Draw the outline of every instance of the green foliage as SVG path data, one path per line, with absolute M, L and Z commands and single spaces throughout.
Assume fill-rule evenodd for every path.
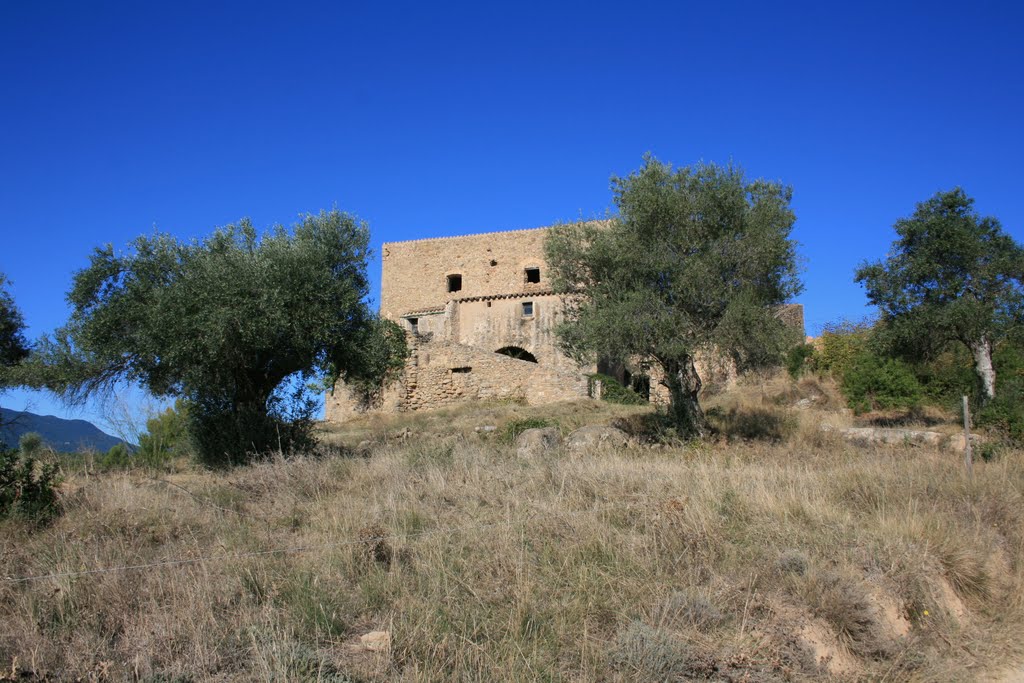
M 618 216 L 606 222 L 563 225 L 552 230 L 544 247 L 555 290 L 567 296 L 564 323 L 556 329 L 562 349 L 570 356 L 584 362 L 640 357 L 662 365 L 670 391 L 673 417 L 683 434 L 706 434 L 706 425 L 696 397 L 701 385 L 693 364 L 696 353 L 710 351 L 730 355 L 741 369 L 778 363 L 794 340 L 794 333 L 776 315 L 776 309 L 800 291 L 795 244 L 789 237 L 795 218 L 790 206 L 791 190 L 778 183 L 761 180 L 748 181 L 739 167 L 704 164 L 676 169 L 647 155 L 642 168 L 626 177 L 611 179 Z
M 0 367 L 15 365 L 26 357 L 29 352 L 28 343 L 24 336 L 25 324 L 21 313 L 7 289 L 9 281 L 4 274 L 0 273 Z
M 799 344 L 792 347 L 787 354 L 786 359 L 786 368 L 789 375 L 794 379 L 798 379 L 804 374 L 812 369 L 815 365 L 816 355 L 816 351 L 814 346 L 809 344 Z
M 18 450 L 24 455 L 35 456 L 45 449 L 45 445 L 42 436 L 35 432 L 26 432 L 20 437 Z
M 40 523 L 47 522 L 60 512 L 56 489 L 59 482 L 57 463 L 40 463 L 34 454 L 0 449 L 0 518 L 10 517 L 24 519 Z
M 973 208 L 974 202 L 960 187 L 950 191 L 938 193 L 928 201 L 920 203 L 911 217 L 899 219 L 894 226 L 898 236 L 886 260 L 862 265 L 857 271 L 856 280 L 865 286 L 870 302 L 879 307 L 889 344 L 907 358 L 929 357 L 944 350 L 950 341 L 959 342 L 972 351 L 976 360 L 976 369 L 986 400 L 994 397 L 994 382 L 985 370 L 993 345 L 1020 326 L 1024 313 L 1024 291 L 1021 286 L 1024 275 L 1024 249 L 1003 231 L 998 220 L 992 217 L 981 217 Z
M 315 377 L 330 385 L 337 378 L 364 380 L 393 364 L 380 358 L 400 350 L 395 338 L 380 339 L 382 329 L 368 309 L 366 265 L 369 234 L 365 223 L 336 210 L 306 216 L 289 231 L 279 226 L 261 237 L 248 220 L 217 230 L 207 239 L 183 244 L 166 234 L 139 237 L 128 252 L 118 253 L 109 245 L 94 251 L 89 267 L 77 273 L 68 298 L 73 310 L 69 322 L 40 347 L 24 377 L 26 381 L 51 388 L 73 402 L 110 389 L 122 381 L 140 384 L 154 395 L 189 400 L 188 425 L 197 457 L 209 466 L 241 463 L 272 450 L 287 452 L 305 449 L 312 443 L 313 402 L 305 391 L 309 380 Z
M 869 321 L 843 321 L 836 323 L 830 323 L 823 328 L 820 343 L 821 349 L 816 358 L 817 369 L 831 374 L 840 382 L 858 357 L 867 352 L 872 339 L 874 324 Z
M 139 436 L 139 446 L 135 456 L 140 463 L 152 468 L 164 468 L 168 462 L 176 457 L 184 455 L 189 451 L 188 420 L 188 404 L 179 398 L 172 407 L 168 407 L 162 412 L 148 419 L 146 425 L 146 432 Z
M 334 391 L 334 378 L 340 375 L 364 408 L 379 407 L 384 389 L 400 377 L 409 354 L 404 329 L 392 320 L 375 317 L 369 320 L 360 338 L 355 340 L 344 350 L 345 356 L 341 360 L 341 369 L 328 373 L 328 383 L 323 388 L 329 391 Z
M 106 453 L 101 455 L 97 460 L 96 465 L 102 470 L 128 469 L 136 463 L 129 448 L 122 443 L 118 443 L 111 447 Z
M 882 357 L 869 351 L 865 351 L 855 357 L 842 376 L 841 389 L 849 404 L 856 413 L 863 413 L 871 410 L 913 407 L 921 402 L 921 387 L 913 373 L 907 365 L 898 359 Z
M 514 442 L 519 435 L 529 429 L 552 427 L 553 423 L 545 419 L 539 418 L 521 418 L 510 421 L 506 424 L 502 432 L 502 440 L 509 443 Z
M 616 378 L 600 373 L 588 374 L 588 392 L 592 397 L 595 392 L 595 381 L 602 382 L 601 400 L 611 403 L 626 405 L 644 405 L 648 402 L 633 390 L 620 384 Z

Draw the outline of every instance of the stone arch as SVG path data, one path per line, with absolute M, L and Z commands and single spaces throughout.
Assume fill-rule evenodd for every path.
M 508 356 L 512 358 L 529 362 L 536 363 L 538 362 L 535 356 L 531 353 L 520 347 L 514 346 L 506 346 L 497 350 L 496 353 Z

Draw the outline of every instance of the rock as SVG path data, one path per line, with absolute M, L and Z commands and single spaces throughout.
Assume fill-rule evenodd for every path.
M 622 448 L 630 445 L 630 438 L 625 432 L 614 427 L 597 425 L 589 425 L 573 431 L 566 439 L 566 449 L 570 452 L 580 454 L 603 448 Z
M 562 441 L 561 435 L 557 428 L 551 427 L 535 428 L 525 430 L 518 435 L 515 442 L 518 456 L 525 458 L 540 455 L 558 447 Z
M 966 441 L 964 434 L 960 433 L 949 437 L 949 440 L 945 444 L 947 449 L 954 452 L 964 453 Z M 972 448 L 976 449 L 982 445 L 984 441 L 978 434 L 971 434 L 970 440 Z M 977 457 L 977 452 L 974 456 Z
M 391 639 L 389 631 L 373 631 L 360 636 L 361 645 L 366 649 L 372 651 L 386 651 L 390 646 Z
M 493 432 L 498 428 L 494 425 L 483 425 L 475 427 L 474 431 L 478 433 L 488 433 Z
M 946 437 L 939 432 L 892 428 L 868 428 L 847 428 L 834 430 L 841 436 L 852 443 L 865 446 L 882 444 L 887 445 L 917 445 L 940 446 Z

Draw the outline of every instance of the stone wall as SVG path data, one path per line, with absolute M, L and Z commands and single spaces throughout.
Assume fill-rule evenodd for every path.
M 550 284 L 543 256 L 543 244 L 549 228 L 533 229 L 401 242 L 385 243 L 382 248 L 381 315 L 394 320 L 409 313 L 442 307 L 451 299 L 514 293 L 529 293 L 550 290 Z M 448 292 L 447 276 L 456 274 L 462 277 L 462 289 L 457 292 Z M 526 268 L 539 268 L 540 283 L 527 283 Z
M 562 368 L 547 366 L 456 343 L 419 340 L 413 345 L 411 364 L 403 379 L 404 394 L 399 409 L 404 410 L 434 409 L 472 400 L 516 400 L 535 405 L 587 397 L 587 382 L 583 371 L 577 368 Z
M 581 367 L 559 351 L 554 330 L 563 313 L 562 298 L 552 293 L 543 247 L 550 228 L 533 229 L 383 244 L 381 316 L 399 322 L 406 330 L 411 352 L 401 379 L 383 392 L 371 410 L 386 412 L 432 409 L 472 400 L 503 399 L 539 404 L 588 396 L 586 375 L 595 372 L 597 367 Z M 735 369 L 727 359 L 704 354 L 698 362 L 698 371 L 706 385 L 727 386 L 735 381 Z M 339 385 L 326 401 L 326 420 L 342 421 L 365 410 L 346 387 Z M 631 363 L 630 372 L 650 377 L 650 400 L 665 404 L 669 396 L 656 363 Z M 778 314 L 789 324 L 803 329 L 802 306 L 784 306 Z M 533 357 L 536 363 L 496 353 L 510 348 Z M 462 279 L 459 291 L 449 291 L 449 277 L 455 274 Z

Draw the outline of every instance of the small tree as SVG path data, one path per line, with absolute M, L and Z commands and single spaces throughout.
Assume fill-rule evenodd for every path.
M 702 164 L 675 170 L 647 155 L 641 169 L 624 178 L 612 177 L 617 217 L 607 222 L 570 224 L 553 230 L 545 246 L 555 289 L 566 296 L 565 321 L 557 329 L 562 349 L 581 362 L 592 362 L 600 357 L 621 360 L 637 357 L 658 363 L 664 372 L 673 419 L 682 434 L 703 435 L 709 430 L 697 398 L 702 384 L 693 362 L 700 352 L 729 354 L 741 369 L 780 361 L 785 350 L 797 339 L 776 314 L 777 308 L 800 291 L 794 242 L 788 238 L 795 219 L 790 207 L 791 189 L 774 182 L 746 180 L 740 168 Z
M 993 345 L 1020 323 L 1024 304 L 1020 280 L 1024 277 L 1024 250 L 1008 235 L 1003 232 L 998 220 L 992 217 L 981 217 L 973 208 L 974 201 L 959 187 L 918 204 L 912 216 L 898 220 L 894 226 L 898 236 L 886 260 L 862 265 L 856 272 L 856 281 L 865 286 L 869 300 L 881 310 L 883 326 L 896 348 L 911 356 L 927 355 L 951 342 L 961 342 L 972 353 L 984 403 L 994 398 L 996 378 L 992 362 Z
M 190 437 L 199 457 L 209 465 L 242 463 L 253 453 L 304 448 L 310 444 L 313 404 L 304 389 L 313 376 L 356 380 L 403 362 L 405 347 L 395 349 L 386 362 L 368 360 L 380 324 L 368 310 L 366 266 L 369 235 L 365 224 L 338 210 L 307 216 L 289 231 L 280 226 L 261 238 L 248 220 L 217 230 L 209 239 L 183 244 L 164 234 L 137 238 L 128 253 L 117 253 L 109 246 L 94 251 L 89 267 L 77 273 L 68 299 L 72 307 L 71 320 L 50 339 L 41 343 L 34 364 L 37 373 L 25 375 L 76 402 L 110 389 L 119 381 L 139 382 L 155 396 L 187 398 Z

